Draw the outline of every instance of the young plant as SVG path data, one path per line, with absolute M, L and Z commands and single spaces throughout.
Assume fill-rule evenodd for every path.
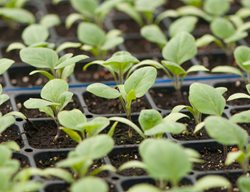
M 44 16 L 41 20 L 39 24 L 32 24 L 25 28 L 22 34 L 22 39 L 23 43 L 17 42 L 12 43 L 8 46 L 7 51 L 8 52 L 14 50 L 22 49 L 26 47 L 45 47 L 54 48 L 55 45 L 52 43 L 47 42 L 47 41 L 49 37 L 49 28 L 50 28 L 59 24 L 60 24 L 60 20 L 58 16 L 53 14 L 49 14 L 49 15 Z
M 121 117 L 111 117 L 110 120 L 122 123 L 127 125 L 132 128 L 144 139 L 148 137 L 156 138 L 160 138 L 164 137 L 164 134 L 167 133 L 175 134 L 179 134 L 185 131 L 186 129 L 185 125 L 177 122 L 178 120 L 182 118 L 187 117 L 186 115 L 178 112 L 173 112 L 173 110 L 170 114 L 163 118 L 161 114 L 156 110 L 152 109 L 147 109 L 149 110 L 143 110 L 140 112 L 139 119 L 139 123 L 140 127 L 139 128 L 136 124 L 129 120 L 125 118 Z
M 204 120 L 206 130 L 210 137 L 214 139 L 218 142 L 224 145 L 229 146 L 236 145 L 238 149 L 239 150 L 228 152 L 227 157 L 225 164 L 228 165 L 232 164 L 236 161 L 240 164 L 245 174 L 249 171 L 250 149 L 250 145 L 248 141 L 248 133 L 242 128 L 235 123 L 235 122 L 240 123 L 240 117 L 239 115 L 235 117 L 232 117 L 232 119 L 228 120 L 224 118 L 220 117 L 211 116 L 205 119 L 205 122 Z M 249 111 L 248 114 L 249 116 Z M 241 116 L 242 118 L 242 113 Z
M 98 25 L 102 28 L 106 17 L 112 10 L 116 5 L 123 1 L 124 0 L 111 0 L 105 1 L 100 4 L 100 0 L 70 0 L 70 2 L 72 6 L 78 13 L 73 13 L 69 15 L 66 19 L 66 27 L 69 28 L 77 21 L 82 20 L 94 23 Z M 60 1 L 62 0 L 58 0 L 56 1 Z
M 191 6 L 200 7 L 203 5 L 203 0 L 180 0 L 187 5 Z
M 143 27 L 142 27 L 140 32 L 142 36 L 150 42 L 157 44 L 161 49 L 167 44 L 167 39 L 166 34 L 162 31 L 158 25 L 153 24 L 151 25 L 147 25 Z M 198 20 L 196 17 L 192 16 L 185 16 L 178 19 L 170 25 L 169 29 L 169 33 L 170 37 L 173 37 L 177 34 L 181 32 L 186 32 L 191 33 L 194 29 L 198 21 Z
M 223 116 L 222 115 L 226 106 L 226 102 L 223 96 L 223 95 L 227 90 L 228 89 L 222 87 L 216 88 L 213 87 L 205 84 L 199 83 L 192 83 L 189 89 L 189 95 L 188 99 L 189 99 L 190 106 L 183 105 L 179 105 L 174 108 L 173 110 L 174 112 L 178 112 L 184 109 L 188 110 L 192 115 L 195 121 L 198 126 L 197 125 L 197 129 L 202 121 L 202 114 L 209 115 Z M 195 130 L 195 132 L 197 131 L 199 130 Z
M 250 84 L 248 84 L 247 86 L 246 84 L 246 89 L 248 94 L 244 93 L 236 93 L 230 96 L 227 100 L 228 101 L 230 101 L 238 99 L 250 99 Z
M 86 138 L 93 137 L 97 135 L 103 131 L 110 123 L 109 119 L 105 117 L 97 117 L 91 120 L 92 121 L 87 121 L 86 117 L 81 111 L 77 109 L 74 109 L 70 111 L 62 111 L 58 113 L 58 120 L 62 127 L 60 129 L 64 131 L 67 134 L 75 141 L 79 143 L 84 139 Z
M 58 113 L 62 111 L 67 105 L 69 103 L 72 101 L 73 93 L 69 91 L 69 87 L 66 81 L 65 80 L 57 79 L 53 79 L 55 80 L 51 80 L 45 85 L 44 86 L 41 91 L 41 99 L 37 98 L 31 98 L 24 102 L 24 106 L 28 109 L 37 109 L 41 112 L 45 113 L 55 121 L 58 130 L 54 140 L 57 140 L 60 135 L 60 126 L 58 120 Z
M 154 17 L 156 13 L 157 8 L 164 4 L 167 1 L 165 0 L 153 0 L 155 1 L 147 0 L 123 0 L 123 2 L 116 5 L 116 7 L 119 11 L 123 12 L 129 16 L 141 26 L 148 24 L 152 24 L 154 21 Z
M 154 83 L 156 79 L 157 73 L 156 69 L 153 67 L 143 67 L 141 68 L 136 70 L 126 79 L 124 83 L 122 82 L 115 88 L 109 86 L 101 83 L 96 83 L 92 84 L 87 87 L 87 91 L 99 97 L 101 97 L 107 99 L 120 99 L 120 102 L 126 114 L 128 119 L 131 120 L 131 106 L 134 101 L 138 98 L 140 98 L 144 96 Z M 129 131 L 129 135 L 131 136 L 131 134 Z
M 148 192 L 179 191 L 186 191 L 190 192 L 197 191 L 204 191 L 208 189 L 220 187 L 230 188 L 231 184 L 227 180 L 222 177 L 218 176 L 210 176 L 204 177 L 197 182 L 194 186 L 189 186 L 179 187 L 180 181 L 192 171 L 192 162 L 200 162 L 200 155 L 195 151 L 191 149 L 185 149 L 180 145 L 165 139 L 147 139 L 140 144 L 139 149 L 140 156 L 142 157 L 142 162 L 138 161 L 132 161 L 125 163 L 118 169 L 122 170 L 130 168 L 141 168 L 147 171 L 148 175 L 156 181 L 158 187 L 154 187 L 150 185 L 139 185 L 129 190 L 129 192 L 150 191 Z M 168 184 L 170 182 L 169 190 L 167 190 Z
M 93 56 L 98 58 L 102 58 L 102 59 L 106 57 L 108 52 L 116 47 L 124 41 L 123 37 L 121 36 L 121 32 L 118 30 L 112 30 L 106 33 L 104 30 L 97 25 L 92 23 L 82 22 L 78 27 L 77 31 L 77 35 L 78 39 L 81 43 L 77 43 L 67 42 L 64 43 L 60 46 L 57 49 L 58 52 L 62 50 L 62 49 L 69 48 L 72 46 L 74 48 L 80 47 L 82 50 L 90 52 Z
M 50 80 L 58 78 L 60 79 L 67 80 L 68 77 L 73 73 L 76 63 L 89 57 L 85 55 L 72 56 L 74 55 L 72 54 L 66 54 L 62 56 L 59 59 L 58 53 L 55 51 L 51 49 L 47 48 L 41 48 L 27 47 L 29 48 L 25 48 L 21 49 L 20 53 L 20 57 L 23 62 L 28 64 L 38 69 L 31 72 L 30 75 L 37 74 L 35 73 L 39 73 L 41 74 Z
M 56 164 L 56 167 L 63 168 L 69 168 L 75 180 L 80 180 L 86 178 L 90 176 L 94 176 L 104 171 L 110 171 L 114 172 L 115 170 L 114 166 L 108 165 L 103 165 L 97 168 L 93 169 L 91 169 L 91 167 L 95 161 L 103 158 L 112 150 L 114 146 L 114 142 L 112 138 L 110 136 L 106 135 L 100 135 L 85 139 L 84 141 L 80 142 L 74 150 L 69 153 L 66 159 L 61 161 Z
M 191 67 L 186 71 L 181 65 L 182 65 L 187 61 L 193 58 L 197 53 L 197 49 L 195 40 L 193 36 L 186 32 L 181 32 L 174 36 L 166 45 L 163 49 L 162 51 L 162 55 L 164 59 L 164 60 L 161 61 L 162 67 L 161 67 L 169 78 L 173 80 L 174 86 L 176 90 L 180 90 L 183 81 L 186 76 L 190 73 L 200 71 L 209 71 L 203 66 L 199 65 L 195 65 Z
M 0 15 L 5 22 L 7 22 L 8 25 L 13 26 L 13 24 L 17 23 L 24 24 L 30 24 L 35 22 L 35 18 L 32 13 L 31 13 L 23 8 L 25 4 L 28 0 L 7 0 L 3 1 L 4 0 L 0 1 Z

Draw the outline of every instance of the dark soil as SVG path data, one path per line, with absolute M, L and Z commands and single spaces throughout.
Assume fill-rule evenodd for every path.
M 240 169 L 240 166 L 237 164 L 236 163 L 229 166 L 226 166 L 225 163 L 226 155 L 224 155 L 223 150 L 224 149 L 220 148 L 209 146 L 202 146 L 198 151 L 201 155 L 201 159 L 205 160 L 204 161 L 204 163 L 194 165 L 194 170 L 202 171 L 219 170 L 236 169 Z M 231 149 L 232 148 L 228 148 L 229 152 Z
M 151 88 L 149 92 L 155 103 L 158 108 L 170 110 L 171 109 L 177 105 L 188 105 L 188 89 L 187 87 L 183 87 L 181 91 L 182 92 L 178 92 L 172 87 L 165 87 L 161 88 Z
M 115 151 L 110 154 L 109 153 L 109 158 L 111 162 L 111 163 L 114 167 L 118 168 L 123 164 L 126 162 L 133 160 L 137 160 L 140 161 L 141 159 L 139 154 L 137 150 L 138 149 L 128 149 L 126 150 L 119 150 Z M 139 176 L 144 175 L 146 174 L 144 170 L 135 168 L 137 169 L 127 169 L 123 171 L 119 171 L 118 174 L 125 176 Z
M 139 34 L 140 32 L 140 27 L 134 20 L 127 18 L 129 19 L 115 19 L 112 21 L 114 26 L 114 28 L 121 30 L 123 33 L 128 34 L 135 33 Z
M 9 26 L 2 24 L 4 25 L 0 25 L 0 34 L 5 34 L 1 36 L 0 39 L 1 42 L 14 42 L 19 41 L 21 40 L 21 36 L 23 29 L 24 31 L 25 26 L 21 26 L 19 25 L 14 28 L 10 28 Z
M 230 111 L 231 115 L 232 115 L 245 111 L 249 110 L 249 108 L 242 108 L 238 109 L 234 109 Z M 239 123 L 240 126 L 247 131 L 250 136 L 250 123 Z
M 85 92 L 83 96 L 84 99 L 89 111 L 92 113 L 97 114 L 119 114 L 124 113 L 124 111 L 120 103 L 119 99 L 116 99 L 110 100 L 98 97 L 90 93 L 86 92 Z M 132 112 L 140 112 L 141 110 L 150 108 L 150 106 L 145 97 L 143 97 L 138 99 L 131 105 Z
M 44 113 L 39 112 L 39 110 L 33 109 L 26 109 L 23 105 L 24 102 L 30 98 L 40 98 L 39 95 L 20 95 L 16 97 L 16 101 L 18 110 L 23 113 L 26 117 L 31 118 L 38 118 L 49 117 Z M 70 102 L 65 108 L 65 110 L 69 110 L 76 109 L 82 110 L 82 108 L 80 102 L 77 97 L 77 96 L 74 95 L 73 98 L 73 102 Z
M 126 39 L 124 44 L 125 44 L 126 49 L 132 54 L 150 54 L 148 53 L 159 54 L 160 56 L 161 52 L 161 51 L 159 47 L 155 44 L 149 42 L 145 39 L 141 38 L 134 38 L 132 39 Z
M 78 24 L 76 23 L 72 24 L 74 25 L 72 26 L 68 29 L 66 28 L 65 23 L 64 23 L 60 24 L 61 25 L 55 27 L 55 28 L 57 35 L 65 38 L 76 38 L 76 33 Z
M 18 160 L 20 162 L 21 168 L 26 168 L 30 167 L 30 164 L 28 158 L 25 156 L 17 153 L 13 153 L 13 157 L 11 158 Z
M 9 52 L 5 51 L 7 50 L 7 45 L 6 47 L 2 47 L 1 49 L 1 53 L 3 58 L 7 58 L 11 59 L 15 61 L 15 63 L 21 63 L 21 60 L 19 56 L 19 50 L 13 50 Z
M 5 130 L 0 136 L 0 143 L 10 141 L 15 141 L 20 147 L 21 149 L 24 146 L 21 135 L 20 135 L 18 127 L 13 125 L 13 126 L 10 127 Z
M 55 5 L 51 3 L 46 4 L 46 7 L 49 13 L 53 13 L 58 15 L 63 18 L 67 17 L 69 15 L 74 12 L 74 10 L 69 1 L 63 1 Z
M 13 86 L 23 87 L 27 87 L 40 86 L 45 85 L 48 81 L 49 80 L 45 77 L 39 74 L 29 75 L 29 73 L 36 69 L 32 67 L 12 67 L 14 68 L 9 69 L 8 73 L 10 78 L 10 81 Z M 22 73 L 19 72 L 22 71 Z
M 198 49 L 198 53 L 201 54 L 215 54 L 219 52 L 220 52 L 224 51 L 215 44 L 216 43 L 212 43 L 208 45 L 207 46 L 201 47 Z
M 12 110 L 12 106 L 10 102 L 11 101 L 7 101 L 0 106 L 0 111 L 3 115 L 8 113 L 12 111 L 13 109 Z
M 36 148 L 44 149 L 49 148 L 49 149 L 56 148 L 68 148 L 75 147 L 76 143 L 65 134 L 66 133 L 61 132 L 60 136 L 57 141 L 54 141 L 54 138 L 57 132 L 57 128 L 55 123 L 52 121 L 33 121 L 33 126 L 30 124 L 25 123 L 24 127 L 26 134 L 27 135 L 29 144 L 33 147 Z
M 195 29 L 193 33 L 196 34 L 194 35 L 200 37 L 206 34 L 209 34 L 210 32 L 210 30 L 209 23 L 204 20 L 200 19 L 197 24 Z
M 236 93 L 246 93 L 247 95 L 246 84 L 244 82 L 236 81 L 235 82 L 221 83 L 216 84 L 215 87 L 226 87 L 228 89 L 226 93 L 225 92 L 224 96 L 227 100 L 229 97 L 230 96 Z M 250 99 L 239 99 L 235 100 L 226 102 L 228 103 L 228 104 L 233 106 L 248 105 L 250 104 Z
M 167 1 L 167 3 L 163 6 L 167 9 L 176 9 L 184 5 L 181 1 L 173 0 L 169 0 L 171 1 Z

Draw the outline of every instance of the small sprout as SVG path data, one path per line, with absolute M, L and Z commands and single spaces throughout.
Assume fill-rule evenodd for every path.
M 77 21 L 82 20 L 94 23 L 98 25 L 102 28 L 106 17 L 115 6 L 123 1 L 124 0 L 113 0 L 105 1 L 99 5 L 100 1 L 98 0 L 70 0 L 72 7 L 79 13 L 73 13 L 69 15 L 66 19 L 66 27 L 69 28 Z
M 94 176 L 99 173 L 105 171 L 115 171 L 114 167 L 110 165 L 103 165 L 93 170 L 90 170 L 91 167 L 95 159 L 96 160 L 101 159 L 105 157 L 112 150 L 114 146 L 114 142 L 112 138 L 110 136 L 106 135 L 99 135 L 89 138 L 85 139 L 84 141 L 80 142 L 74 150 L 69 153 L 66 159 L 61 161 L 56 164 L 56 167 L 63 168 L 70 168 L 76 178 L 80 179 L 83 178 L 88 178 L 88 176 Z
M 38 69 L 39 70 L 32 71 L 30 74 L 32 75 L 38 73 L 39 73 L 46 77 L 50 80 L 57 78 L 59 78 L 65 80 L 72 74 L 75 67 L 76 63 L 89 57 L 85 55 L 72 56 L 74 55 L 72 54 L 68 54 L 64 55 L 59 58 L 58 54 L 53 50 L 48 48 L 38 48 L 28 47 L 30 48 L 25 48 L 20 51 L 20 56 L 22 61 Z
M 108 185 L 102 179 L 93 177 L 86 177 L 82 179 L 81 179 L 73 184 L 71 187 L 71 192 L 82 192 L 82 191 L 84 188 L 84 192 L 92 192 L 96 191 L 101 192 L 108 192 Z
M 182 33 L 179 33 L 171 39 L 163 49 L 162 53 L 164 60 L 160 63 L 162 63 L 162 68 L 168 77 L 173 80 L 175 89 L 179 91 L 182 85 L 182 82 L 186 76 L 190 73 L 200 71 L 209 71 L 203 66 L 199 65 L 195 65 L 191 67 L 186 71 L 181 65 L 185 63 L 187 61 L 193 58 L 197 53 L 197 49 L 194 37 L 188 33 L 184 32 L 180 32 Z
M 74 109 L 70 111 L 62 111 L 58 113 L 58 118 L 59 122 L 62 126 L 61 129 L 67 134 L 75 141 L 79 143 L 80 142 L 86 137 L 87 138 L 95 136 L 102 132 L 110 123 L 109 119 L 105 117 L 97 117 L 90 121 L 89 120 L 88 122 L 86 117 L 81 111 L 77 109 Z
M 62 111 L 67 105 L 69 103 L 72 101 L 73 93 L 68 91 L 69 87 L 66 81 L 59 79 L 55 79 L 50 81 L 45 85 L 44 86 L 41 91 L 41 99 L 35 98 L 31 98 L 24 102 L 24 106 L 28 109 L 37 109 L 41 112 L 45 113 L 46 114 L 54 120 L 58 127 L 56 128 L 58 129 L 57 134 L 54 139 L 57 140 L 60 134 L 59 124 L 58 119 L 58 113 Z
M 47 42 L 49 35 L 49 28 L 50 28 L 59 24 L 60 24 L 60 20 L 58 16 L 53 14 L 49 14 L 49 15 L 44 16 L 41 20 L 39 24 L 34 24 L 30 25 L 23 30 L 22 37 L 23 43 L 17 42 L 12 43 L 8 46 L 7 51 L 8 52 L 14 50 L 22 49 L 26 47 L 43 47 L 54 48 L 54 44 L 53 43 L 49 43 Z
M 101 83 L 96 83 L 92 84 L 87 87 L 87 91 L 99 97 L 105 98 L 108 99 L 115 99 L 119 98 L 121 104 L 128 119 L 131 120 L 131 106 L 134 101 L 138 98 L 139 98 L 143 97 L 146 93 L 153 85 L 156 79 L 157 73 L 156 69 L 152 67 L 144 67 L 134 71 L 125 81 L 123 85 L 122 81 L 121 84 L 117 85 L 117 89 Z M 130 131 L 129 134 L 130 138 L 132 136 Z
M 230 96 L 227 100 L 228 101 L 230 101 L 238 99 L 250 99 L 250 84 L 248 84 L 247 86 L 246 84 L 246 89 L 248 94 L 244 93 L 236 93 Z
M 94 57 L 100 58 L 104 58 L 106 57 L 108 52 L 116 47 L 124 41 L 123 37 L 121 36 L 121 32 L 118 30 L 112 30 L 106 33 L 104 30 L 97 25 L 92 23 L 82 22 L 78 27 L 77 31 L 77 35 L 78 39 L 81 43 L 78 43 L 66 42 L 62 44 L 57 48 L 57 52 L 64 50 L 62 49 L 71 48 L 75 48 L 80 47 L 82 50 L 90 52 Z
M 123 0 L 123 2 L 116 5 L 116 7 L 119 11 L 123 12 L 129 16 L 134 20 L 141 26 L 148 24 L 152 24 L 154 21 L 154 16 L 158 7 L 159 7 L 165 3 L 165 0 L 153 0 L 155 1 L 147 0 L 143 0 L 129 1 L 125 1 Z

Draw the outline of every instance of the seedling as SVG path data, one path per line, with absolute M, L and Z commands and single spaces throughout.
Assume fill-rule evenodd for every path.
M 11 26 L 15 23 L 28 24 L 34 23 L 35 19 L 35 18 L 32 13 L 22 8 L 28 0 L 7 0 L 5 1 L 1 1 L 0 4 L 0 15 L 5 22 Z
M 30 48 L 25 48 L 21 49 L 20 54 L 21 59 L 23 62 L 28 64 L 38 69 L 31 72 L 30 75 L 36 74 L 39 73 L 41 74 L 50 80 L 57 78 L 67 80 L 68 77 L 73 73 L 76 63 L 89 57 L 85 55 L 72 56 L 74 55 L 72 54 L 67 54 L 59 58 L 58 53 L 51 49 L 47 48 L 38 48 L 28 47 Z
M 180 90 L 183 81 L 186 76 L 190 73 L 200 71 L 209 71 L 203 66 L 199 65 L 195 65 L 191 67 L 186 71 L 181 65 L 182 65 L 187 61 L 193 58 L 197 53 L 197 49 L 195 40 L 193 36 L 188 33 L 184 32 L 181 32 L 174 36 L 167 44 L 163 49 L 162 51 L 162 55 L 164 59 L 165 60 L 161 61 L 162 67 L 161 67 L 169 78 L 173 80 L 174 86 L 176 90 Z
M 23 30 L 22 37 L 23 43 L 17 42 L 12 43 L 8 46 L 7 51 L 8 52 L 13 50 L 17 50 L 22 49 L 26 47 L 45 47 L 54 48 L 54 44 L 47 42 L 47 41 L 49 37 L 49 28 L 50 28 L 59 24 L 60 24 L 60 20 L 58 16 L 53 14 L 49 14 L 49 15 L 44 16 L 41 20 L 39 24 L 34 24 L 30 25 Z
M 143 138 L 151 137 L 156 138 L 163 138 L 165 133 L 178 134 L 182 133 L 186 129 L 185 125 L 177 122 L 178 120 L 182 118 L 187 117 L 186 115 L 178 112 L 173 112 L 173 110 L 170 114 L 163 118 L 159 112 L 153 109 L 148 109 L 150 110 L 142 110 L 139 116 L 139 123 L 140 127 L 139 127 L 131 121 L 125 118 L 121 117 L 111 117 L 110 120 L 122 123 L 127 125 L 132 128 Z
M 103 158 L 112 150 L 114 146 L 114 142 L 112 138 L 110 136 L 104 135 L 99 135 L 89 138 L 88 138 L 78 144 L 76 148 L 68 154 L 67 158 L 57 163 L 56 166 L 60 168 L 69 168 L 73 173 L 74 177 L 76 180 L 84 178 L 88 178 L 88 176 L 94 176 L 101 172 L 106 171 L 115 171 L 114 167 L 110 165 L 103 165 L 93 170 L 90 170 L 91 167 L 95 160 L 98 160 Z
M 67 105 L 69 103 L 72 101 L 73 93 L 69 91 L 69 87 L 66 81 L 59 79 L 55 79 L 50 81 L 45 85 L 44 86 L 41 91 L 41 99 L 37 98 L 31 98 L 24 102 L 24 106 L 28 109 L 37 109 L 41 112 L 45 113 L 46 114 L 54 120 L 57 126 L 58 131 L 54 139 L 56 141 L 60 135 L 60 131 L 59 127 L 60 127 L 57 116 L 59 112 L 63 110 Z
M 79 143 L 84 139 L 87 138 L 95 136 L 102 132 L 110 123 L 109 119 L 105 117 L 97 117 L 90 121 L 89 120 L 88 122 L 86 117 L 81 111 L 77 109 L 74 109 L 70 111 L 62 111 L 58 113 L 58 118 L 59 122 L 62 126 L 61 129 L 67 134 L 75 141 Z
M 125 163 L 118 169 L 122 170 L 130 168 L 141 168 L 147 171 L 148 175 L 152 178 L 157 181 L 157 188 L 149 185 L 140 185 L 133 188 L 129 190 L 129 192 L 146 191 L 152 192 L 171 191 L 177 191 L 187 189 L 184 191 L 204 191 L 211 188 L 219 187 L 223 187 L 230 188 L 230 184 L 227 180 L 222 177 L 216 176 L 212 176 L 204 177 L 193 186 L 182 187 L 178 187 L 181 181 L 188 173 L 192 171 L 192 162 L 200 162 L 199 153 L 191 149 L 186 149 L 179 145 L 165 139 L 147 139 L 140 144 L 139 149 L 140 156 L 142 157 L 142 162 L 138 161 L 132 161 Z M 166 191 L 167 184 L 170 183 L 171 189 Z M 155 159 L 152 162 L 152 157 Z M 218 182 L 212 182 L 210 181 L 217 181 Z
M 121 36 L 121 32 L 118 30 L 112 30 L 106 33 L 104 30 L 97 25 L 92 23 L 83 22 L 78 26 L 77 35 L 78 38 L 81 43 L 77 43 L 67 42 L 64 43 L 60 46 L 57 49 L 58 52 L 62 50 L 62 49 L 71 48 L 75 48 L 80 47 L 82 50 L 90 52 L 94 57 L 100 58 L 102 59 L 106 57 L 108 52 L 116 47 L 124 41 L 123 37 Z
M 232 120 L 228 120 L 224 118 L 211 116 L 205 119 L 205 126 L 206 130 L 210 137 L 214 139 L 218 142 L 224 145 L 229 146 L 236 145 L 238 149 L 239 150 L 228 152 L 227 157 L 225 164 L 229 165 L 236 161 L 240 164 L 244 172 L 245 172 L 246 174 L 249 169 L 250 146 L 248 142 L 248 133 L 234 122 L 240 122 L 238 121 L 239 115 L 236 119 L 236 117 L 232 118 Z
M 150 42 L 157 44 L 161 49 L 167 44 L 167 39 L 166 35 L 160 28 L 160 27 L 154 24 L 150 25 L 147 25 L 141 28 L 141 35 Z M 181 32 L 186 32 L 191 33 L 194 29 L 198 20 L 196 17 L 190 16 L 185 16 L 178 19 L 170 25 L 169 29 L 169 33 L 170 37 L 174 37 L 176 35 Z
M 74 183 L 73 184 L 71 187 L 71 192 L 79 192 L 83 190 L 84 188 L 85 192 L 91 192 L 95 191 L 102 192 L 108 192 L 108 186 L 105 181 L 99 178 L 93 177 L 86 177 Z
M 246 84 L 246 89 L 248 94 L 244 93 L 236 93 L 230 96 L 227 100 L 228 101 L 230 101 L 238 99 L 250 99 L 250 84 L 248 84 L 247 86 Z
M 184 109 L 188 110 L 192 115 L 197 125 L 198 125 L 197 128 L 199 128 L 199 125 L 202 121 L 202 114 L 211 115 L 222 116 L 223 113 L 226 105 L 226 102 L 223 96 L 223 95 L 227 90 L 228 89 L 222 87 L 216 88 L 213 87 L 205 84 L 199 83 L 194 83 L 190 86 L 189 93 L 189 102 L 192 106 L 180 105 L 176 106 L 173 110 L 173 112 L 178 112 Z M 195 130 L 195 132 L 197 131 L 199 130 Z
M 201 0 L 180 0 L 187 5 L 191 6 L 200 7 L 203 5 L 203 1 Z
M 72 7 L 79 13 L 73 13 L 69 15 L 66 19 L 66 27 L 69 28 L 76 22 L 80 20 L 84 20 L 85 21 L 94 23 L 98 25 L 103 28 L 103 25 L 106 17 L 112 10 L 115 6 L 121 2 L 123 1 L 121 0 L 114 0 L 104 1 L 101 5 L 99 0 L 70 0 Z M 58 2 L 60 1 L 62 0 L 58 0 Z

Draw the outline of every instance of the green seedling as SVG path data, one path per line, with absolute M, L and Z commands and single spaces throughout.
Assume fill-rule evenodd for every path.
M 82 50 L 90 52 L 94 57 L 100 58 L 104 58 L 107 56 L 108 52 L 109 51 L 115 48 L 124 41 L 123 37 L 121 36 L 121 32 L 118 30 L 112 30 L 106 33 L 104 30 L 97 25 L 93 23 L 82 22 L 78 27 L 77 32 L 77 36 L 80 43 L 66 42 L 60 45 L 57 49 L 58 53 L 64 49 L 69 48 L 80 48 Z
M 173 112 L 173 110 L 170 114 L 163 118 L 161 114 L 158 111 L 151 109 L 147 110 L 143 110 L 140 112 L 139 119 L 139 123 L 140 127 L 131 121 L 125 118 L 121 117 L 111 117 L 110 120 L 125 124 L 132 128 L 144 139 L 148 137 L 156 138 L 160 138 L 164 137 L 164 134 L 167 133 L 175 134 L 179 134 L 185 131 L 186 129 L 185 125 L 177 122 L 180 119 L 187 117 L 186 115 L 178 112 Z
M 45 47 L 54 48 L 55 45 L 52 43 L 47 42 L 47 41 L 49 37 L 49 28 L 50 28 L 59 24 L 60 24 L 60 20 L 58 16 L 53 14 L 49 14 L 49 15 L 44 16 L 41 20 L 39 24 L 32 24 L 25 28 L 22 34 L 22 39 L 23 43 L 17 42 L 12 43 L 8 46 L 7 51 L 8 52 L 13 50 L 17 50 L 22 49 L 26 47 Z
M 68 182 L 72 182 L 72 178 L 70 174 L 66 171 L 55 168 L 48 168 L 43 170 L 36 168 L 21 168 L 21 166 L 18 160 L 12 159 L 13 151 L 18 151 L 19 147 L 16 143 L 12 142 L 8 142 L 8 144 L 4 143 L 5 144 L 0 144 L 0 157 L 1 161 L 0 168 L 0 178 L 1 180 L 0 191 L 9 192 L 33 192 L 42 189 L 43 185 L 44 184 L 40 181 L 36 180 L 32 180 L 32 177 L 36 176 L 49 177 L 54 176 L 65 180 Z
M 200 7 L 203 5 L 203 0 L 180 0 L 187 5 L 191 6 Z
M 90 176 L 94 176 L 104 171 L 115 171 L 114 167 L 110 165 L 103 165 L 99 167 L 94 169 L 90 169 L 96 159 L 97 160 L 104 158 L 114 147 L 114 142 L 112 138 L 110 136 L 106 135 L 100 135 L 89 138 L 85 139 L 84 141 L 80 142 L 74 150 L 69 153 L 66 159 L 61 161 L 56 164 L 56 167 L 68 169 L 71 171 L 76 181 L 77 180 L 87 178 Z M 74 188 L 76 187 L 71 187 Z
M 118 169 L 122 170 L 130 168 L 139 168 L 143 169 L 147 171 L 148 175 L 156 181 L 157 187 L 152 186 L 147 184 L 139 185 L 130 189 L 129 192 L 137 192 L 141 191 L 156 192 L 161 192 L 186 191 L 190 192 L 197 191 L 204 191 L 208 189 L 220 187 L 230 188 L 231 184 L 227 180 L 222 177 L 218 176 L 208 176 L 201 179 L 193 186 L 189 186 L 179 187 L 180 181 L 192 171 L 192 162 L 200 162 L 200 155 L 195 151 L 191 149 L 186 149 L 178 144 L 172 142 L 165 139 L 147 139 L 140 144 L 139 149 L 140 156 L 142 157 L 142 161 L 132 161 L 125 163 Z M 168 182 L 170 184 L 169 191 L 167 188 Z M 152 157 L 155 159 L 152 162 Z
M 154 24 L 150 24 L 152 25 L 147 25 L 143 27 L 142 27 L 140 32 L 142 36 L 150 42 L 157 44 L 161 49 L 167 44 L 167 39 L 166 35 L 161 29 L 158 25 Z M 169 34 L 171 38 L 178 34 L 178 33 L 185 32 L 191 33 L 194 29 L 198 21 L 198 20 L 196 17 L 192 16 L 185 16 L 178 19 L 170 25 L 169 30 Z
M 250 84 L 246 85 L 247 94 L 245 93 L 236 93 L 230 96 L 227 100 L 228 101 L 230 101 L 238 99 L 250 99 Z
M 72 6 L 78 13 L 73 13 L 69 15 L 66 19 L 66 27 L 69 28 L 76 22 L 79 21 L 85 21 L 94 23 L 98 25 L 103 28 L 104 22 L 106 17 L 113 9 L 116 5 L 123 1 L 124 0 L 111 0 L 105 1 L 100 4 L 100 0 L 70 0 L 70 2 Z M 59 2 L 63 0 L 55 0 L 54 2 L 58 3 Z
M 85 192 L 91 192 L 95 191 L 102 192 L 108 192 L 109 190 L 107 183 L 103 180 L 99 178 L 95 177 L 86 177 L 82 179 L 81 179 L 73 184 L 71 187 L 71 192 L 81 192 L 83 188 Z
M 158 7 L 159 7 L 165 3 L 167 1 L 165 0 L 153 0 L 155 1 L 147 0 L 123 0 L 123 2 L 116 5 L 116 7 L 119 11 L 123 12 L 129 16 L 136 22 L 141 26 L 150 24 L 154 23 L 155 18 L 154 17 L 156 13 Z
M 77 109 L 74 109 L 70 111 L 62 111 L 58 113 L 58 118 L 59 122 L 62 126 L 61 129 L 67 134 L 75 141 L 79 143 L 84 139 L 87 138 L 95 136 L 102 132 L 103 130 L 109 126 L 110 122 L 108 118 L 104 117 L 97 117 L 91 120 L 92 121 L 87 121 L 86 117 L 81 111 Z
M 181 32 L 174 36 L 166 45 L 163 49 L 162 51 L 162 55 L 164 59 L 164 60 L 161 61 L 162 66 L 161 68 L 166 74 L 169 78 L 173 80 L 174 86 L 176 90 L 180 90 L 181 86 L 182 88 L 182 83 L 185 77 L 189 74 L 193 72 L 202 71 L 209 71 L 203 66 L 199 65 L 195 65 L 186 70 L 180 65 L 182 65 L 187 61 L 193 58 L 197 53 L 197 49 L 195 40 L 193 36 L 186 32 Z
M 192 115 L 195 121 L 197 126 L 195 130 L 194 131 L 195 133 L 200 130 L 204 124 L 202 121 L 202 114 L 209 115 L 222 116 L 223 113 L 226 105 L 226 102 L 223 96 L 223 95 L 227 90 L 226 88 L 222 87 L 215 88 L 211 86 L 205 84 L 199 83 L 194 83 L 190 86 L 189 91 L 189 100 L 190 106 L 183 105 L 179 105 L 175 107 L 172 111 L 174 112 L 178 112 L 184 109 L 188 110 Z
M 249 170 L 250 150 L 250 146 L 248 142 L 248 133 L 242 128 L 235 123 L 235 122 L 239 123 L 240 121 L 240 115 L 233 117 L 229 120 L 221 117 L 210 116 L 204 120 L 206 130 L 210 137 L 214 139 L 218 142 L 224 145 L 229 146 L 236 145 L 238 149 L 239 150 L 229 152 L 229 154 L 226 150 L 227 156 L 226 163 L 224 164 L 229 165 L 235 162 L 235 161 L 239 163 L 246 174 Z M 241 113 L 241 117 L 243 116 Z
M 101 83 L 96 83 L 92 84 L 87 87 L 87 91 L 99 97 L 101 97 L 107 99 L 119 99 L 121 104 L 128 119 L 131 120 L 131 106 L 134 101 L 138 98 L 139 98 L 143 97 L 146 93 L 153 85 L 156 79 L 157 73 L 156 69 L 152 67 L 144 67 L 134 71 L 125 81 L 125 82 L 118 85 L 117 84 L 117 89 Z M 132 136 L 131 129 L 129 133 L 130 138 Z
M 59 79 L 53 79 L 55 80 L 51 80 L 45 85 L 44 86 L 41 91 L 41 99 L 37 98 L 31 98 L 24 102 L 24 106 L 28 109 L 37 109 L 41 112 L 45 113 L 55 121 L 58 130 L 54 140 L 57 140 L 60 135 L 60 127 L 57 116 L 58 116 L 58 113 L 62 111 L 67 105 L 69 103 L 72 101 L 73 93 L 69 91 L 69 87 L 66 81 Z
M 23 62 L 28 64 L 38 69 L 31 72 L 30 75 L 36 74 L 39 73 L 41 74 L 50 80 L 58 78 L 60 79 L 67 80 L 68 77 L 73 73 L 76 63 L 89 57 L 85 55 L 72 56 L 74 55 L 72 54 L 66 54 L 62 56 L 59 59 L 58 53 L 55 51 L 51 49 L 47 48 L 40 48 L 28 47 L 30 48 L 25 48 L 21 49 L 20 53 L 20 57 Z
M 35 18 L 32 13 L 31 13 L 23 8 L 25 4 L 28 0 L 1 0 L 0 3 L 0 15 L 5 22 L 11 26 L 15 25 L 16 23 L 25 24 L 30 24 L 35 22 Z

